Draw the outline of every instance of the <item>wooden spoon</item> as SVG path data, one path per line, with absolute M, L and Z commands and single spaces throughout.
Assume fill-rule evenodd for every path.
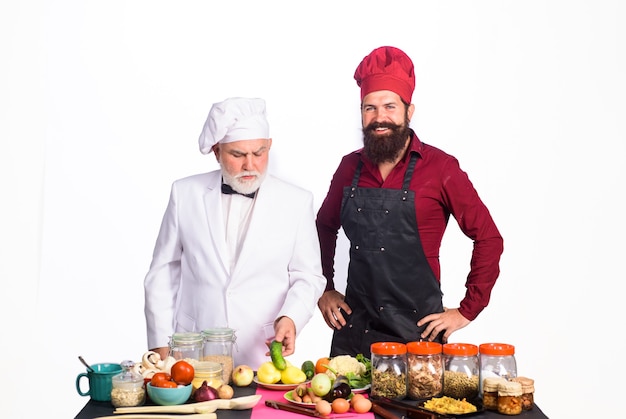
M 119 407 L 115 409 L 114 413 L 118 414 L 135 413 L 212 413 L 219 409 L 244 410 L 253 408 L 263 396 L 254 394 L 256 395 L 245 396 L 231 399 L 215 399 L 210 401 L 190 403 L 181 405 L 167 406 L 149 406 L 127 407 Z
M 97 419 L 181 419 L 182 415 L 172 414 L 143 414 L 130 414 L 122 416 L 118 415 L 110 416 L 105 416 L 97 417 Z M 189 418 L 200 419 L 217 419 L 216 413 L 208 413 L 204 414 L 191 414 L 183 416 L 185 419 Z

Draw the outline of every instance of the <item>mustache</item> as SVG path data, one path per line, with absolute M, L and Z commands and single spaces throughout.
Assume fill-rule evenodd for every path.
M 383 128 L 394 129 L 400 128 L 400 125 L 395 124 L 390 122 L 373 122 L 371 123 L 365 127 L 364 131 L 368 132 L 372 132 L 379 128 Z
M 261 174 L 257 171 L 245 171 L 238 174 L 233 178 L 238 179 L 239 179 L 245 176 L 254 176 L 258 178 Z

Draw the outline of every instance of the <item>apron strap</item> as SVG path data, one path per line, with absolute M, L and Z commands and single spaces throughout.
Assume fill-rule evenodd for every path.
M 362 160 L 359 159 L 357 167 L 354 174 L 351 186 L 351 189 L 354 191 L 357 187 L 360 176 L 361 171 L 363 164 Z
M 410 182 L 412 178 L 417 158 L 417 154 L 413 153 L 406 171 L 402 187 L 403 191 L 404 189 L 405 194 L 408 193 Z M 402 198 L 405 199 L 407 198 Z

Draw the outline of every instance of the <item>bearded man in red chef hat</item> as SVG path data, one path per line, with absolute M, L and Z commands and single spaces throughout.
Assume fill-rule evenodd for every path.
M 245 364 L 255 369 L 268 359 L 268 345 L 271 338 L 283 343 L 283 356 L 294 353 L 296 337 L 315 312 L 315 303 L 323 291 L 325 281 L 321 273 L 319 246 L 315 228 L 312 193 L 268 174 L 267 171 L 271 142 L 264 99 L 235 97 L 213 104 L 198 141 L 202 154 L 214 153 L 221 169 L 180 179 L 172 184 L 169 203 L 165 212 L 155 247 L 151 265 L 144 282 L 148 347 L 166 359 L 170 335 L 179 332 L 195 332 L 224 327 L 234 329 L 236 336 L 234 365 Z
M 489 212 L 456 158 L 420 140 L 409 125 L 414 112 L 412 97 L 415 86 L 414 62 L 402 51 L 396 47 L 384 46 L 374 50 L 363 59 L 353 76 L 361 90 L 361 109 L 364 147 L 344 156 L 332 179 L 327 195 L 317 215 L 317 226 L 321 249 L 323 271 L 328 283 L 318 305 L 328 326 L 334 329 L 330 355 L 370 353 L 370 344 L 379 341 L 405 342 L 423 340 L 446 342 L 452 333 L 468 325 L 488 304 L 491 291 L 499 274 L 499 262 L 503 249 L 503 240 Z M 450 216 L 454 217 L 464 234 L 474 242 L 465 295 L 456 308 L 443 308 L 440 284 L 439 248 Z M 339 227 L 343 229 L 350 242 L 350 258 L 345 296 L 334 289 L 334 255 Z

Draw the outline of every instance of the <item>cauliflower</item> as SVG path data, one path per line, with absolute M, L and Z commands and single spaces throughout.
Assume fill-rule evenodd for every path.
M 339 375 L 352 376 L 356 376 L 360 377 L 366 373 L 366 366 L 354 357 L 347 355 L 339 355 L 331 359 L 328 365 L 329 369 L 325 372 L 334 380 Z

